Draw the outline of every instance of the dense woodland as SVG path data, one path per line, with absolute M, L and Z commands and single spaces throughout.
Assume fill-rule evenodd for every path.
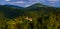
M 35 4 L 31 6 L 25 8 L 11 5 L 0 5 L 0 29 L 60 29 L 60 8 L 59 7 L 57 8 L 58 7 L 53 7 L 40 4 Z

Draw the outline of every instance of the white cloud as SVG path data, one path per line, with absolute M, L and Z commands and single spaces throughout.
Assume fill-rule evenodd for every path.
M 25 5 L 25 7 L 28 7 L 36 3 L 33 3 Z
M 46 0 L 50 3 L 54 3 L 58 1 L 59 0 Z
M 25 3 L 22 1 L 18 1 L 14 3 L 19 3 L 17 4 L 21 3 Z
M 25 5 L 25 7 L 31 6 L 29 5 Z
M 9 0 L 4 0 L 7 1 L 11 1 Z
M 57 0 L 46 0 L 49 1 L 59 1 Z
M 14 2 L 9 2 L 12 4 L 23 4 L 25 2 L 23 1 L 18 1 Z

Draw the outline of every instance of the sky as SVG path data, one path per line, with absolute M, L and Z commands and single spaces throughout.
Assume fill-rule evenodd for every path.
M 13 5 L 24 7 L 27 7 L 31 5 L 36 3 L 40 3 L 46 5 L 57 7 L 60 7 L 60 0 L 0 0 L 0 5 L 6 5 L 4 4 Z

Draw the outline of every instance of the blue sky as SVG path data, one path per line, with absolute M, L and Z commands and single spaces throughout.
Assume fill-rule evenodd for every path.
M 51 6 L 60 7 L 60 0 L 0 0 L 0 5 L 5 5 L 6 4 L 19 6 L 23 7 L 27 7 L 31 5 L 36 3 L 40 3 Z

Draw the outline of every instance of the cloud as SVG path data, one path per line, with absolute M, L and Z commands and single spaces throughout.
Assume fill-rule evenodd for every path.
M 19 3 L 17 4 L 21 3 L 25 3 L 22 1 L 18 1 L 13 3 Z
M 49 1 L 59 1 L 57 0 L 46 0 Z
M 31 3 L 24 6 L 27 7 L 28 7 L 36 3 Z
M 8 2 L 9 1 L 11 0 L 4 0 Z
M 59 0 L 46 0 L 50 3 L 54 3 L 58 1 Z
M 25 7 L 31 6 L 29 5 L 25 5 Z
M 21 4 L 25 2 L 23 1 L 18 1 L 14 2 L 9 2 L 12 4 Z

